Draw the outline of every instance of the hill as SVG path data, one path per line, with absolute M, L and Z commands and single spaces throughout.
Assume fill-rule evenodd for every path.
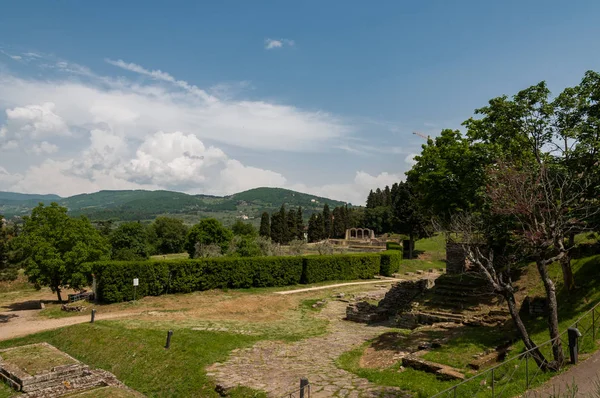
M 302 206 L 306 217 L 317 211 L 321 211 L 325 203 L 332 207 L 344 205 L 343 202 L 279 188 L 258 188 L 223 197 L 206 195 L 193 195 L 170 191 L 123 190 L 115 191 L 108 190 L 64 198 L 54 195 L 30 195 L 5 192 L 0 193 L 0 213 L 8 218 L 26 215 L 40 202 L 46 203 L 55 202 L 68 208 L 72 216 L 85 215 L 93 221 L 109 220 L 118 221 L 150 221 L 158 216 L 167 215 L 182 218 L 186 222 L 192 224 L 205 217 L 214 217 L 228 224 L 233 223 L 236 218 L 246 216 L 250 222 L 258 225 L 261 213 L 265 211 L 270 213 L 279 209 L 282 204 L 291 207 Z

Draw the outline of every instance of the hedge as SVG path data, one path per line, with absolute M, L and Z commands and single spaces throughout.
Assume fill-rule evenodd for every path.
M 403 249 L 402 245 L 400 243 L 392 241 L 388 241 L 390 242 L 386 242 L 386 250 L 393 250 L 402 251 Z
M 143 261 L 112 261 L 91 263 L 96 280 L 96 291 L 100 302 L 111 303 L 132 300 L 134 295 L 133 279 L 138 277 L 139 283 L 135 293 L 137 297 L 156 296 L 168 293 L 186 293 L 221 288 L 271 287 L 320 282 L 330 280 L 370 279 L 380 273 L 381 260 L 385 257 L 386 264 L 392 264 L 389 255 L 369 254 L 350 254 L 346 255 L 312 256 L 247 257 L 229 257 L 187 260 Z
M 381 258 L 379 254 L 349 254 L 347 255 L 332 255 L 310 256 L 304 257 L 304 272 L 302 282 L 307 284 L 331 280 L 371 279 L 380 272 L 380 264 Z
M 389 250 L 384 252 L 380 253 L 381 261 L 380 274 L 384 276 L 393 276 L 393 274 L 399 272 L 402 259 L 402 251 L 396 250 Z

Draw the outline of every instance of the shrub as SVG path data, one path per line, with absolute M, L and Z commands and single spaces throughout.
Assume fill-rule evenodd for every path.
M 308 256 L 304 258 L 304 273 L 302 283 L 313 283 L 331 280 L 340 280 L 369 279 L 380 273 L 380 256 L 377 254 L 347 254 L 345 255 L 322 255 Z
M 227 257 L 196 259 L 151 261 L 96 262 L 91 264 L 97 283 L 96 290 L 100 301 L 108 303 L 133 300 L 133 278 L 139 278 L 139 284 L 136 293 L 137 297 L 154 296 L 169 293 L 185 293 L 220 288 L 272 287 L 335 280 L 370 279 L 379 273 L 382 256 L 378 254 L 351 254 L 347 255 L 313 256 L 243 257 Z
M 390 242 L 386 242 L 386 250 L 391 250 L 402 251 L 403 249 L 402 245 L 400 243 L 392 241 L 388 241 Z
M 380 253 L 381 261 L 380 274 L 384 276 L 391 276 L 399 271 L 402 259 L 402 252 L 398 250 L 390 250 Z

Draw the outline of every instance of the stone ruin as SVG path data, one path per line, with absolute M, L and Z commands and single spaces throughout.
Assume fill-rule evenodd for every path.
M 18 397 L 27 398 L 52 398 L 86 391 L 96 388 L 109 386 L 126 390 L 130 397 L 141 397 L 144 396 L 128 388 L 111 373 L 100 369 L 93 369 L 47 343 L 39 343 L 0 350 L 0 379 L 17 391 L 23 393 Z M 61 359 L 62 365 L 50 367 L 34 374 L 30 374 L 28 370 L 22 368 L 18 365 L 3 358 L 3 354 L 10 351 L 32 348 L 37 347 L 47 355 L 51 355 Z

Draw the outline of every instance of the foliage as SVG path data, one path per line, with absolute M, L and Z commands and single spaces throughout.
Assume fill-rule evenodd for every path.
M 306 249 L 307 245 L 305 240 L 301 239 L 293 239 L 289 244 L 289 250 L 290 254 L 295 255 L 299 255 L 303 254 Z
M 2 215 L 0 215 L 0 281 L 14 280 L 18 277 L 17 267 L 9 261 L 9 243 L 13 236 L 13 232 L 9 226 L 5 225 L 5 221 Z
M 248 236 L 250 237 L 257 236 L 257 232 L 253 225 L 249 223 L 244 223 L 244 222 L 240 220 L 236 220 L 236 222 L 231 226 L 232 231 L 235 236 Z
M 255 237 L 251 235 L 246 235 L 242 236 L 236 235 L 233 239 L 229 248 L 228 254 L 229 256 L 248 257 L 257 257 L 263 255 L 260 245 L 256 241 Z
M 57 293 L 58 299 L 62 300 L 61 293 L 62 289 L 69 288 L 77 289 L 88 285 L 91 279 L 91 269 L 88 262 L 107 258 L 110 247 L 86 218 L 72 218 L 67 215 L 67 209 L 53 202 L 48 208 L 41 204 L 33 210 L 32 215 L 24 218 L 25 222 L 22 233 L 13 240 L 15 248 L 26 265 L 26 273 L 30 281 L 38 286 L 49 286 L 53 292 Z
M 261 221 L 260 225 L 259 234 L 261 237 L 265 237 L 270 238 L 271 234 L 271 229 L 269 213 L 267 212 L 263 212 L 261 217 Z
M 197 224 L 192 227 L 188 233 L 185 247 L 186 251 L 190 254 L 190 258 L 196 258 L 196 245 L 199 243 L 203 246 L 214 244 L 219 246 L 223 255 L 226 252 L 233 235 L 231 231 L 223 226 L 219 221 L 213 218 L 211 218 L 202 220 Z
M 163 254 L 180 253 L 184 251 L 188 229 L 181 219 L 166 217 L 157 217 L 150 227 L 150 240 L 155 249 L 157 254 Z
M 195 244 L 194 258 L 209 258 L 220 257 L 223 255 L 221 246 L 214 243 L 206 244 L 201 243 L 200 241 Z
M 332 215 L 329 206 L 325 204 L 322 212 L 323 224 L 323 237 L 326 238 L 330 238 L 332 234 Z
M 366 279 L 372 278 L 380 272 L 380 256 L 377 254 L 346 254 L 344 255 L 324 255 L 308 256 L 304 257 L 305 267 L 303 278 L 303 283 L 314 283 L 329 280 L 343 280 Z
M 391 276 L 395 273 L 399 273 L 402 260 L 402 251 L 396 250 L 387 250 L 387 251 L 380 253 L 381 260 L 380 267 L 380 274 L 384 276 Z
M 402 251 L 403 249 L 402 245 L 397 242 L 389 241 L 390 242 L 386 242 L 386 250 L 393 250 Z
M 334 250 L 333 245 L 327 241 L 323 241 L 316 244 L 315 247 L 316 248 L 319 255 L 329 255 L 333 254 Z
M 336 280 L 371 279 L 380 272 L 380 256 L 376 254 L 350 254 L 348 255 L 310 256 L 244 257 L 227 257 L 186 260 L 138 261 L 121 262 L 115 261 L 96 262 L 85 265 L 93 270 L 96 277 L 98 297 L 102 302 L 110 303 L 131 300 L 133 296 L 133 278 L 139 278 L 138 297 L 162 295 L 168 293 L 185 293 L 220 288 L 242 288 L 280 286 Z
M 276 243 L 283 244 L 287 243 L 288 239 L 288 232 L 287 215 L 284 204 L 282 205 L 279 211 L 271 215 L 271 230 L 270 235 L 272 240 Z
M 151 248 L 149 244 L 148 228 L 139 222 L 127 222 L 122 224 L 113 231 L 112 232 L 109 239 L 112 249 L 112 259 L 119 260 L 147 259 L 151 253 Z

